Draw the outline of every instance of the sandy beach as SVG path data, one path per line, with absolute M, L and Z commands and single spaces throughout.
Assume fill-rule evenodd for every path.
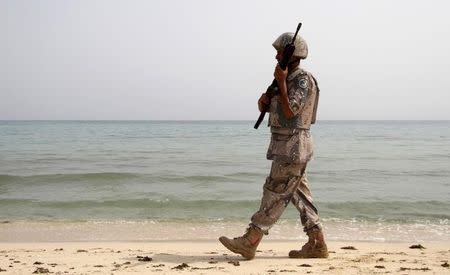
M 29 274 L 33 273 L 78 274 L 96 273 L 101 274 L 141 274 L 146 273 L 169 274 L 180 274 L 184 273 L 195 274 L 269 274 L 292 273 L 329 274 L 379 274 L 383 273 L 414 274 L 450 274 L 448 263 L 450 252 L 450 243 L 434 242 L 420 243 L 425 248 L 410 248 L 414 243 L 339 242 L 329 242 L 330 259 L 288 259 L 287 252 L 296 246 L 296 241 L 268 241 L 261 243 L 255 260 L 247 261 L 229 252 L 216 241 L 167 241 L 135 242 L 54 242 L 0 243 L 0 269 L 3 274 Z

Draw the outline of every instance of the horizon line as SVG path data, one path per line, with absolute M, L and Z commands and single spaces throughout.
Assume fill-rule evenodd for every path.
M 255 121 L 250 119 L 0 119 L 1 122 L 12 121 L 34 121 L 38 122 L 51 121 L 73 121 L 71 122 L 78 121 L 140 121 L 144 122 L 144 121 L 167 122 L 182 122 L 184 121 L 189 122 L 193 122 L 197 121 L 202 122 L 212 121 L 210 122 L 219 121 Z M 415 119 L 323 119 L 316 122 L 339 121 L 404 121 L 408 122 L 417 121 L 450 121 L 450 119 L 419 119 L 421 120 Z

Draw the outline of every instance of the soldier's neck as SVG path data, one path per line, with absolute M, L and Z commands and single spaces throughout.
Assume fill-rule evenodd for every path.
M 288 69 L 288 75 L 292 74 L 294 72 L 300 69 L 300 67 L 298 64 L 295 66 L 291 66 L 293 67 L 289 66 Z
M 288 65 L 288 74 L 289 74 L 295 71 L 300 68 L 300 61 L 295 61 L 297 62 L 293 62 L 289 64 Z

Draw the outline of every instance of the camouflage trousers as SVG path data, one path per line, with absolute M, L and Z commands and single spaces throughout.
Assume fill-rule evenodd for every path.
M 259 228 L 267 234 L 269 229 L 276 223 L 289 203 L 292 202 L 300 213 L 300 217 L 305 233 L 315 227 L 322 228 L 319 219 L 318 212 L 313 203 L 312 195 L 308 186 L 308 182 L 305 170 L 307 163 L 287 163 L 275 160 L 272 163 L 270 174 L 263 187 L 263 196 L 261 202 L 260 209 L 251 217 L 251 224 Z

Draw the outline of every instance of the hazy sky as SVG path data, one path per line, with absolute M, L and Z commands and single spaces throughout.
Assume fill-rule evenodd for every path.
M 1 0 L 0 6 L 0 119 L 154 119 L 161 120 L 184 119 L 246 119 L 255 120 L 258 115 L 256 101 L 272 80 L 275 63 L 275 52 L 271 44 L 280 33 L 294 31 L 299 20 L 304 24 L 300 32 L 308 43 L 310 56 L 301 65 L 317 77 L 321 91 L 318 119 L 450 119 L 450 1 L 298 1 L 215 1 L 211 0 L 119 1 L 37 1 Z

